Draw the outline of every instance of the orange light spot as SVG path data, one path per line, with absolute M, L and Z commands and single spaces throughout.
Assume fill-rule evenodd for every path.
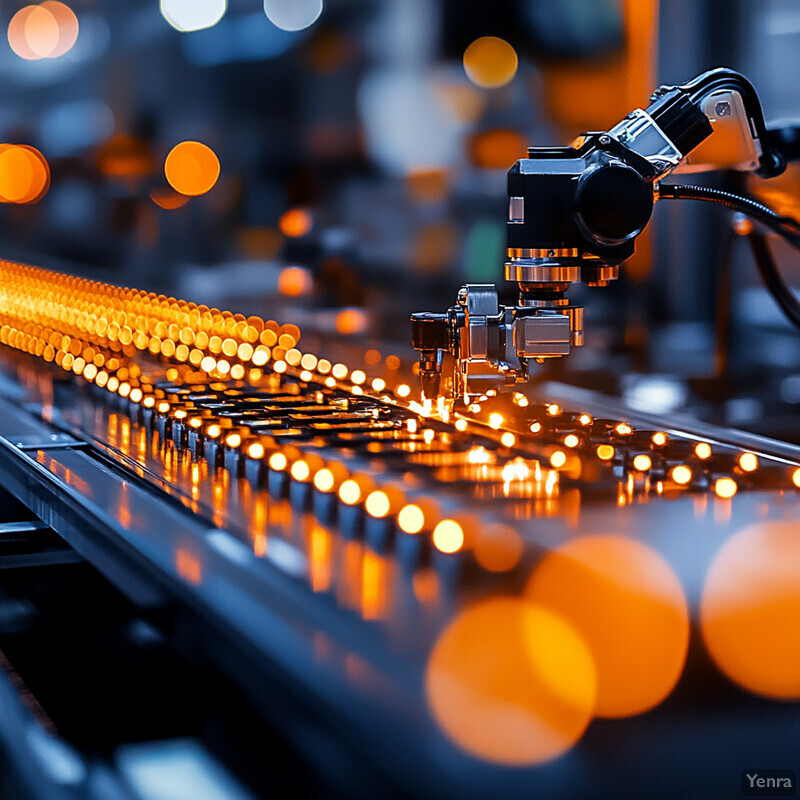
M 175 146 L 167 156 L 164 167 L 166 179 L 173 188 L 181 194 L 189 196 L 198 196 L 207 193 L 217 182 L 220 172 L 220 163 L 215 153 L 206 145 L 196 141 L 184 141 Z
M 362 492 L 358 483 L 352 479 L 348 479 L 342 483 L 339 489 L 338 495 L 341 501 L 347 505 L 354 505 L 360 500 Z
M 615 428 L 616 433 L 620 435 L 628 435 L 632 433 L 632 428 L 629 424 L 625 423 L 619 423 Z
M 337 332 L 343 335 L 351 335 L 364 332 L 367 326 L 367 317 L 365 313 L 359 309 L 351 308 L 345 308 L 337 314 L 335 323 Z
M 283 453 L 277 452 L 271 455 L 269 459 L 269 467 L 274 471 L 283 471 L 286 467 L 288 463 L 286 456 Z
M 691 468 L 685 465 L 677 465 L 671 470 L 670 475 L 671 479 L 678 485 L 685 485 L 691 482 L 693 475 Z
M 745 472 L 754 472 L 758 467 L 758 459 L 756 455 L 749 452 L 745 452 L 740 455 L 738 461 L 739 467 Z
M 401 530 L 409 534 L 417 534 L 423 529 L 425 522 L 425 518 L 424 513 L 420 507 L 414 504 L 410 504 L 403 507 L 398 515 L 398 524 Z
M 391 507 L 389 499 L 385 492 L 378 490 L 370 493 L 366 498 L 365 507 L 368 513 L 372 516 L 379 519 L 385 517 L 389 512 Z
M 600 444 L 596 449 L 596 453 L 599 459 L 605 461 L 609 461 L 614 458 L 615 453 L 615 449 L 613 446 L 606 444 Z
M 410 395 L 411 391 L 410 387 L 405 384 L 400 384 L 395 390 L 396 395 L 402 398 L 408 397 Z M 455 426 L 458 427 L 458 421 Z
M 490 427 L 494 429 L 499 429 L 504 422 L 504 418 L 502 414 L 497 413 L 493 413 L 489 415 L 488 423 Z
M 556 450 L 550 457 L 550 462 L 553 467 L 557 469 L 562 467 L 566 464 L 567 458 L 566 454 L 560 450 Z
M 633 462 L 634 469 L 641 472 L 644 472 L 648 470 L 652 467 L 652 460 L 648 455 L 644 454 L 639 454 L 634 457 Z
M 225 445 L 231 448 L 237 448 L 241 445 L 242 441 L 241 435 L 237 433 L 230 433 L 225 439 Z
M 300 482 L 305 482 L 310 476 L 310 469 L 307 462 L 303 460 L 298 460 L 293 463 L 290 470 L 291 477 Z
M 702 460 L 708 459 L 711 456 L 712 452 L 711 446 L 707 443 L 703 442 L 699 442 L 695 447 L 695 452 L 696 456 Z
M 307 353 L 302 356 L 301 361 L 301 366 L 306 370 L 314 370 L 318 363 L 318 360 L 316 356 L 310 353 Z
M 727 541 L 715 556 L 707 574 L 700 607 L 701 630 L 709 653 L 719 668 L 734 682 L 755 693 L 784 700 L 800 700 L 800 628 L 797 623 L 800 618 L 800 523 L 787 521 L 770 521 L 746 527 Z
M 662 446 L 667 443 L 668 438 L 666 433 L 662 432 L 655 432 L 651 438 L 653 443 L 658 446 Z
M 563 618 L 574 627 L 587 643 L 597 668 L 598 686 L 596 714 L 603 717 L 624 717 L 641 713 L 660 703 L 673 689 L 682 671 L 688 647 L 689 627 L 687 604 L 679 581 L 663 558 L 645 545 L 619 536 L 606 534 L 581 537 L 547 555 L 533 573 L 526 590 L 529 599 Z
M 580 415 L 579 420 L 580 424 L 586 426 L 590 425 L 593 421 L 592 417 L 588 414 L 585 413 Z
M 312 215 L 307 211 L 300 208 L 295 208 L 287 211 L 280 218 L 278 223 L 281 231 L 285 236 L 292 238 L 298 238 L 306 235 L 311 231 L 313 224 Z
M 259 442 L 253 442 L 248 446 L 247 450 L 247 454 L 251 459 L 258 460 L 264 457 L 265 453 L 265 449 L 263 445 Z
M 498 88 L 510 82 L 516 73 L 518 65 L 517 55 L 513 47 L 504 40 L 494 36 L 486 36 L 475 40 L 466 49 L 463 56 L 463 64 L 466 74 L 473 83 L 482 88 Z
M 800 488 L 800 468 L 796 468 L 792 474 L 792 482 L 796 488 Z
M 39 151 L 26 145 L 6 145 L 0 146 L 0 201 L 24 204 L 36 202 L 42 198 L 49 187 L 50 177 L 49 167 L 45 158 Z
M 263 366 L 269 361 L 271 353 L 269 347 L 262 345 L 258 345 L 255 350 L 252 356 L 252 363 L 256 366 Z
M 582 736 L 591 718 L 596 692 L 596 676 L 590 652 L 575 630 L 552 613 L 519 599 L 507 597 L 484 601 L 460 613 L 440 635 L 430 655 L 425 672 L 425 688 L 429 706 L 440 728 L 458 746 L 479 759 L 508 766 L 524 766 L 550 761 L 570 749 Z
M 315 488 L 322 492 L 329 492 L 334 486 L 335 481 L 333 474 L 330 469 L 324 468 L 315 473 L 313 481 Z
M 580 443 L 580 438 L 573 434 L 568 434 L 564 439 L 564 443 L 566 447 L 573 448 L 577 447 Z
M 221 435 L 221 427 L 217 424 L 210 424 L 206 429 L 205 433 L 209 438 L 214 439 Z
M 504 432 L 501 437 L 501 444 L 506 447 L 510 447 L 514 445 L 516 441 L 516 438 L 514 434 L 510 432 Z
M 310 293 L 313 288 L 313 278 L 310 271 L 304 267 L 294 266 L 284 267 L 278 278 L 278 291 L 282 294 L 289 297 L 298 297 Z
M 443 520 L 436 525 L 433 532 L 433 544 L 443 553 L 451 554 L 456 552 L 461 549 L 464 543 L 464 535 L 461 526 L 453 520 Z
M 737 493 L 738 487 L 736 483 L 733 479 L 725 477 L 717 479 L 714 485 L 714 491 L 717 496 L 724 499 L 730 499 Z

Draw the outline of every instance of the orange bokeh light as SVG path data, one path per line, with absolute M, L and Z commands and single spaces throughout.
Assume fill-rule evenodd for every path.
M 42 198 L 49 187 L 50 173 L 48 163 L 42 154 L 34 148 L 26 145 L 2 144 L 0 148 L 0 201 L 15 203 L 33 203 Z
M 729 539 L 716 554 L 706 577 L 700 612 L 701 629 L 706 646 L 716 664 L 734 682 L 755 693 L 784 700 L 800 700 L 800 628 L 797 623 L 800 618 L 800 523 L 795 521 L 771 521 L 748 526 Z
M 56 0 L 47 0 L 39 5 L 34 4 L 23 7 L 12 17 L 7 30 L 8 41 L 15 54 L 26 60 L 37 60 L 45 58 L 56 58 L 63 55 L 70 50 L 77 40 L 79 28 L 78 20 L 71 8 Z
M 295 208 L 289 210 L 282 215 L 279 220 L 279 228 L 284 235 L 291 238 L 296 238 L 304 236 L 310 232 L 313 222 L 311 215 L 308 211 L 300 208 Z
M 168 155 L 165 161 L 165 175 L 170 185 L 179 193 L 189 196 L 200 196 L 211 190 L 218 180 L 220 173 L 220 163 L 214 151 L 205 144 L 195 141 L 184 141 L 175 146 Z
M 304 267 L 294 266 L 288 266 L 283 269 L 280 274 L 278 280 L 278 291 L 282 294 L 289 297 L 298 297 L 311 292 L 313 288 L 313 278 L 310 271 Z
M 513 47 L 504 40 L 494 36 L 486 36 L 475 40 L 466 49 L 463 56 L 463 64 L 466 74 L 473 83 L 483 88 L 498 88 L 510 82 L 516 73 L 518 65 L 518 57 Z
M 597 668 L 598 686 L 596 714 L 603 717 L 624 717 L 644 712 L 661 702 L 673 689 L 682 671 L 688 647 L 689 623 L 686 599 L 677 577 L 661 556 L 643 544 L 610 533 L 580 537 L 546 556 L 534 571 L 526 590 L 529 599 L 563 618 L 575 628 L 587 643 Z
M 336 317 L 335 324 L 337 332 L 344 335 L 350 335 L 358 333 L 362 333 L 366 330 L 368 321 L 367 315 L 362 310 L 355 308 L 347 308 L 340 311 Z
M 516 598 L 495 598 L 475 605 L 461 613 L 440 635 L 429 657 L 425 677 L 425 688 L 430 709 L 440 728 L 458 746 L 479 759 L 511 766 L 524 766 L 550 761 L 570 749 L 582 736 L 591 718 L 596 695 L 596 675 L 590 652 L 578 634 L 564 621 L 548 611 Z
M 433 534 L 433 544 L 442 552 L 448 554 L 455 553 L 461 549 L 464 543 L 464 535 L 462 527 L 453 520 L 447 519 L 438 523 L 434 529 Z

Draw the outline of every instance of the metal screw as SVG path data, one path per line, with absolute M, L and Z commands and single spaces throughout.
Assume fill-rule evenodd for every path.
M 730 105 L 728 102 L 718 102 L 715 106 L 715 113 L 720 117 L 729 116 L 731 112 Z
M 608 134 L 604 134 L 599 137 L 599 143 L 602 145 L 607 145 L 611 142 L 610 136 L 606 135 Z

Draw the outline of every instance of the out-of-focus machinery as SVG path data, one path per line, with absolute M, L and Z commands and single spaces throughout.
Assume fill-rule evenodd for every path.
M 583 309 L 565 297 L 570 285 L 580 281 L 590 286 L 604 286 L 618 277 L 620 264 L 634 253 L 635 241 L 650 219 L 656 199 L 695 199 L 719 203 L 742 212 L 799 244 L 800 225 L 751 200 L 708 188 L 662 184 L 661 180 L 674 172 L 725 168 L 753 172 L 766 179 L 783 173 L 793 137 L 794 128 L 767 129 L 757 93 L 745 76 L 721 67 L 701 74 L 685 85 L 659 87 L 646 110 L 637 109 L 608 131 L 585 133 L 568 147 L 534 147 L 509 170 L 506 280 L 518 283 L 519 297 L 516 306 L 501 306 L 494 284 L 466 284 L 459 290 L 457 304 L 444 313 L 412 314 L 412 342 L 420 354 L 420 373 L 424 394 L 435 398 L 439 393 L 444 352 L 452 358 L 452 376 L 447 379 L 444 392 L 468 402 L 500 385 L 525 382 L 532 376 L 532 363 L 566 355 L 584 342 Z M 775 268 L 763 238 L 754 232 L 750 241 L 766 285 L 788 317 L 799 324 L 800 308 Z M 716 158 L 713 143 L 717 137 L 729 144 Z M 711 136 L 710 146 L 698 153 L 696 149 Z

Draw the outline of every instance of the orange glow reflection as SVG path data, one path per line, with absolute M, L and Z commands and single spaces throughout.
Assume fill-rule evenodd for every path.
M 189 582 L 195 585 L 199 585 L 202 580 L 202 570 L 200 562 L 194 555 L 183 549 L 180 548 L 176 550 L 175 561 L 176 568 L 179 575 Z
M 673 689 L 682 671 L 688 646 L 689 628 L 687 605 L 680 583 L 670 567 L 657 553 L 640 543 L 614 535 L 606 534 L 582 537 L 547 555 L 535 570 L 525 591 L 529 599 L 563 617 L 581 634 L 589 647 L 597 667 L 598 691 L 596 714 L 603 717 L 623 717 L 641 713 L 660 703 Z
M 590 652 L 578 634 L 564 621 L 548 611 L 516 598 L 496 598 L 476 605 L 461 613 L 441 634 L 429 657 L 425 678 L 426 695 L 432 714 L 443 731 L 454 743 L 477 758 L 500 764 L 522 766 L 546 762 L 563 754 L 579 740 L 590 721 L 596 693 L 596 676 Z
M 729 678 L 746 689 L 769 697 L 787 700 L 800 700 L 800 522 L 774 521 L 752 525 L 743 529 L 726 542 L 715 556 L 707 575 L 701 603 L 700 615 L 702 634 L 711 657 Z

